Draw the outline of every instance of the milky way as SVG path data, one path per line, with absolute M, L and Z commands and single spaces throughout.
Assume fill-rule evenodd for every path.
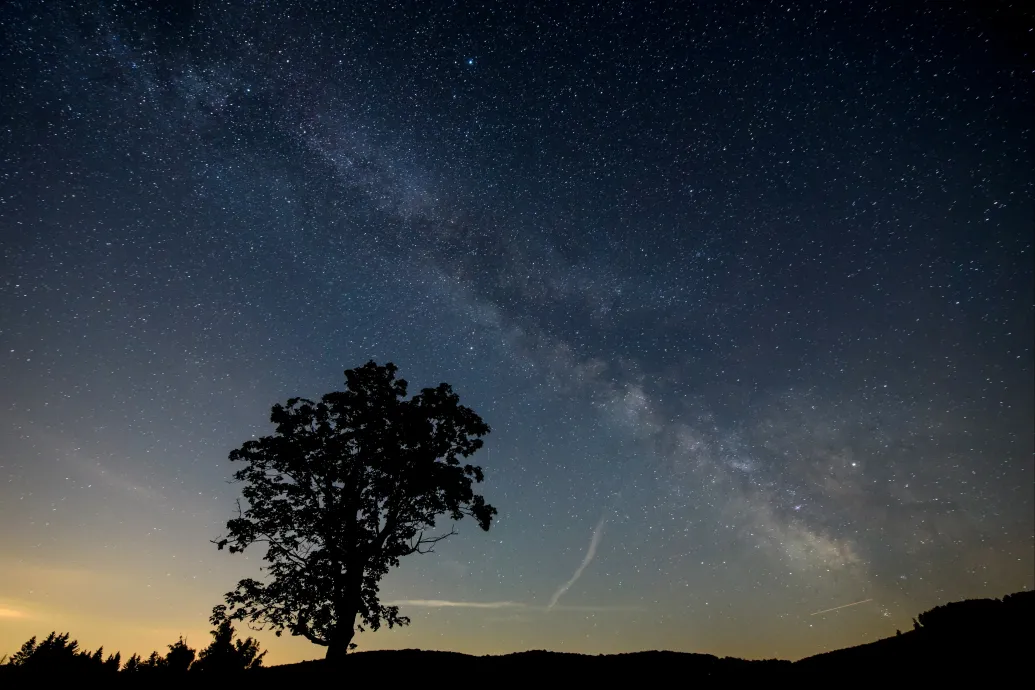
M 481 653 L 543 648 L 594 653 L 662 648 L 756 657 L 797 657 L 894 633 L 922 609 L 956 598 L 1001 595 L 1034 585 L 1031 83 L 1030 14 L 1019 6 L 816 4 L 715 4 L 712 9 L 627 2 L 577 8 L 551 3 L 473 9 L 429 3 L 196 3 L 197 8 L 14 2 L 1 8 L 0 397 L 0 511 L 7 535 L 0 547 L 1 653 L 53 628 L 68 629 L 86 644 L 147 653 L 187 631 L 204 639 L 208 610 L 239 577 L 257 575 L 260 555 L 230 557 L 210 545 L 234 507 L 227 453 L 252 435 L 266 433 L 269 405 L 295 395 L 314 397 L 343 385 L 343 368 L 393 360 L 414 389 L 447 380 L 494 429 L 480 457 L 500 520 L 487 535 L 461 522 L 460 535 L 387 577 L 382 593 L 415 620 L 407 630 L 360 635 L 362 648 L 415 646 Z M 307 643 L 259 635 L 275 663 L 322 655 Z

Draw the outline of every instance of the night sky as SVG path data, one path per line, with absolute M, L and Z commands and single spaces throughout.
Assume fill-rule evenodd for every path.
M 67 629 L 86 646 L 148 654 L 185 634 L 193 647 L 206 644 L 210 609 L 242 577 L 259 575 L 261 551 L 232 556 L 213 547 L 239 495 L 226 454 L 252 436 L 270 433 L 269 406 L 296 395 L 313 398 L 344 386 L 343 369 L 392 360 L 414 390 L 447 381 L 494 429 L 476 458 L 488 474 L 481 490 L 501 514 L 487 534 L 468 519 L 434 555 L 409 557 L 383 581 L 382 596 L 414 619 L 410 628 L 359 635 L 360 649 L 419 647 L 483 654 L 537 649 L 605 653 L 657 648 L 740 656 L 794 658 L 891 635 L 922 610 L 947 601 L 1033 588 L 1033 329 L 1032 13 L 1026 3 L 524 3 L 346 2 L 44 3 L 25 0 L 0 7 L 0 655 L 32 636 Z M 324 648 L 259 632 L 272 664 L 324 656 Z

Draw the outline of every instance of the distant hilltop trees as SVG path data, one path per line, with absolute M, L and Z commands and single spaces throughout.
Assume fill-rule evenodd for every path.
M 1028 591 L 1008 595 L 1001 599 L 983 599 L 967 600 L 940 605 L 919 615 L 915 628 L 929 635 L 940 635 L 967 636 L 976 634 L 985 635 L 1003 633 L 1012 635 L 1030 628 L 1032 617 L 1035 612 L 1035 592 Z
M 80 649 L 76 640 L 69 640 L 69 633 L 58 634 L 54 631 L 39 643 L 35 636 L 23 644 L 19 651 L 12 655 L 8 661 L 7 665 L 35 671 L 58 669 L 80 672 L 116 672 L 120 670 L 121 656 L 119 652 L 104 658 L 102 645 L 94 652 Z
M 960 601 L 934 607 L 914 618 L 913 629 L 875 642 L 821 654 L 798 661 L 794 665 L 801 674 L 817 677 L 851 668 L 854 681 L 878 682 L 882 679 L 893 678 L 900 682 L 906 677 L 919 681 L 930 682 L 932 678 L 947 681 L 953 686 L 961 684 L 961 677 L 1008 678 L 1030 672 L 1030 653 L 1032 646 L 1032 623 L 1035 612 L 1035 592 L 1023 591 L 997 599 L 980 599 Z
M 123 666 L 120 653 L 110 654 L 105 658 L 103 646 L 92 652 L 80 649 L 77 640 L 71 639 L 69 633 L 52 632 L 39 643 L 35 636 L 30 639 L 0 667 L 0 680 L 4 677 L 3 671 L 32 674 L 97 674 L 132 673 L 170 675 L 201 672 L 225 674 L 245 671 L 260 668 L 266 652 L 260 650 L 259 643 L 251 637 L 235 640 L 235 630 L 229 620 L 224 620 L 211 633 L 214 640 L 199 653 L 188 645 L 184 637 L 168 646 L 168 651 L 164 656 L 155 651 L 145 658 L 133 653 Z

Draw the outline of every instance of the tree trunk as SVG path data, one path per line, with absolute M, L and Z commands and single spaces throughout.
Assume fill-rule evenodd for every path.
M 345 573 L 339 573 L 335 578 L 334 587 L 335 591 L 334 608 L 337 618 L 336 625 L 330 640 L 325 658 L 329 665 L 337 665 L 343 663 L 355 634 L 356 621 L 362 600 L 362 581 L 363 567 L 352 563 Z
M 327 663 L 331 665 L 338 665 L 343 663 L 348 652 L 350 643 L 351 643 L 355 633 L 353 626 L 342 626 L 343 629 L 339 630 L 327 648 L 327 652 L 325 658 Z

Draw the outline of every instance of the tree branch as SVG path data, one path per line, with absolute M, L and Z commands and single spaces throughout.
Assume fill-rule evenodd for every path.
M 293 633 L 300 635 L 312 643 L 321 646 L 329 646 L 329 641 L 317 636 L 308 629 L 309 628 L 300 624 L 293 627 Z
M 419 533 L 416 540 L 410 544 L 409 548 L 405 555 L 409 555 L 414 553 L 423 554 L 432 553 L 436 544 L 452 536 L 457 534 L 455 527 L 451 527 L 450 531 L 435 537 L 425 538 L 423 530 Z
M 303 570 L 308 569 L 309 565 L 304 558 L 293 550 L 284 546 L 270 535 L 261 535 L 254 541 L 260 543 L 264 542 L 276 549 L 278 554 L 282 555 Z

